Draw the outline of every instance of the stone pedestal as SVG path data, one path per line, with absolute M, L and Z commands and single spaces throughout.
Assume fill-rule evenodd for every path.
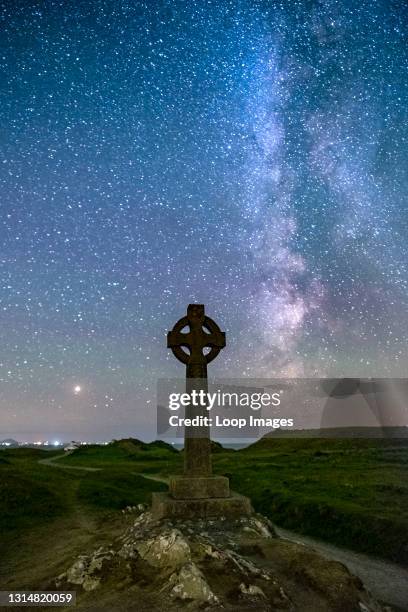
M 157 519 L 166 518 L 186 519 L 197 518 L 213 518 L 223 516 L 231 518 L 249 515 L 253 512 L 249 498 L 243 496 L 230 491 L 228 478 L 221 476 L 195 477 L 184 475 L 171 477 L 169 484 L 169 493 L 153 493 L 152 500 L 152 512 Z
M 229 483 L 228 478 L 221 476 L 207 476 L 193 477 L 185 475 L 183 476 L 175 476 L 170 478 L 169 487 L 169 494 L 175 499 L 194 499 L 217 498 L 228 498 L 230 495 Z
M 250 501 L 247 497 L 231 492 L 229 497 L 212 498 L 178 499 L 173 498 L 169 493 L 152 493 L 152 513 L 156 519 L 168 518 L 177 519 L 214 518 L 219 518 L 223 516 L 227 518 L 236 518 L 242 516 L 246 516 L 252 514 L 252 509 Z

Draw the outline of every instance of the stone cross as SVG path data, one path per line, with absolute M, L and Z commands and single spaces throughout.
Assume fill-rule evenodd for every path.
M 252 510 L 250 499 L 230 491 L 228 477 L 220 475 L 212 475 L 211 462 L 211 451 L 209 431 L 207 427 L 185 427 L 184 466 L 184 475 L 169 476 L 169 492 L 153 492 L 152 497 L 152 512 L 154 517 L 160 520 L 164 518 L 183 519 L 228 517 L 235 518 L 251 514 Z M 193 390 L 208 392 L 207 376 L 207 364 L 214 359 L 225 345 L 225 335 L 214 321 L 205 315 L 204 306 L 199 304 L 189 304 L 187 311 L 187 315 L 181 318 L 167 335 L 167 345 L 181 362 L 186 365 L 186 390 L 190 395 Z M 191 405 L 186 407 L 185 417 L 209 416 L 205 405 L 196 406 Z
M 187 315 L 181 318 L 167 336 L 167 345 L 173 352 L 177 359 L 186 365 L 186 390 L 188 394 L 194 390 L 207 392 L 207 364 L 217 357 L 221 349 L 225 347 L 225 334 L 212 319 L 205 315 L 204 305 L 198 304 L 190 304 L 187 309 Z M 210 476 L 212 471 L 211 464 L 211 455 L 210 438 L 208 428 L 191 428 L 185 427 L 184 472 L 186 476 Z M 192 418 L 207 412 L 205 407 L 188 406 L 185 417 Z M 205 348 L 209 349 L 208 353 L 204 353 Z M 187 327 L 187 332 L 182 331 Z

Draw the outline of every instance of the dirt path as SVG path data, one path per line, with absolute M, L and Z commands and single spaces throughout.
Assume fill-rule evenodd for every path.
M 334 545 L 289 531 L 274 525 L 277 533 L 281 538 L 312 547 L 327 558 L 341 562 L 354 574 L 358 576 L 375 598 L 387 604 L 398 608 L 402 611 L 408 611 L 408 568 L 383 560 L 338 547 Z M 139 475 L 152 480 L 168 484 L 168 478 L 143 473 Z
M 95 522 L 84 509 L 76 500 L 74 504 L 71 505 L 73 519 L 75 520 L 78 527 L 90 534 L 95 533 L 97 528 Z M 44 459 L 38 461 L 38 463 L 56 468 L 71 470 L 79 470 L 89 472 L 94 472 L 101 471 L 101 468 L 78 466 L 69 466 L 59 463 L 54 463 L 63 457 L 72 454 L 73 451 L 67 451 L 63 454 Z
M 167 484 L 169 484 L 169 479 L 170 478 L 161 476 L 146 474 L 147 473 L 134 472 L 135 475 L 138 475 L 150 480 Z
M 341 562 L 354 574 L 358 576 L 375 598 L 408 612 L 408 568 L 380 559 L 345 549 L 308 537 L 275 526 L 276 531 L 280 537 L 285 539 L 312 547 L 327 558 Z
M 38 463 L 49 466 L 63 469 L 72 470 L 80 470 L 84 471 L 93 472 L 99 471 L 103 468 L 86 467 L 78 466 L 67 466 L 69 465 L 54 463 L 63 457 L 70 455 L 74 451 L 66 451 L 63 455 L 58 455 L 48 458 L 39 460 Z
M 79 504 L 77 496 L 79 482 L 70 486 L 65 492 L 66 513 L 54 520 L 25 531 L 7 542 L 6 546 L 9 551 L 7 558 L 7 563 L 2 563 L 0 569 L 0 581 L 3 588 L 15 589 L 30 588 L 34 585 L 41 587 L 47 585 L 49 577 L 57 575 L 66 568 L 67 559 L 72 559 L 95 543 L 99 542 L 101 538 L 101 529 L 97 517 Z M 40 460 L 39 463 L 55 468 L 72 470 L 83 469 L 88 472 L 99 468 L 81 468 L 65 466 L 56 462 L 67 453 Z

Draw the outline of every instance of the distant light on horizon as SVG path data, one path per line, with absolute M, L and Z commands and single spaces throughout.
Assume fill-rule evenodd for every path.
M 80 385 L 76 385 L 74 388 L 74 392 L 77 396 L 82 390 L 82 387 Z

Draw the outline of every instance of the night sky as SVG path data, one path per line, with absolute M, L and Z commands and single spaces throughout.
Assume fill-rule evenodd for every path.
M 226 331 L 228 346 L 209 368 L 217 376 L 408 376 L 407 138 L 408 8 L 404 0 L 236 1 L 211 0 L 85 1 L 0 1 L 1 250 L 0 257 L 0 439 L 108 439 L 121 436 L 155 437 L 156 383 L 159 376 L 184 376 L 184 369 L 167 350 L 165 334 L 184 313 L 189 302 L 205 303 L 207 313 Z

